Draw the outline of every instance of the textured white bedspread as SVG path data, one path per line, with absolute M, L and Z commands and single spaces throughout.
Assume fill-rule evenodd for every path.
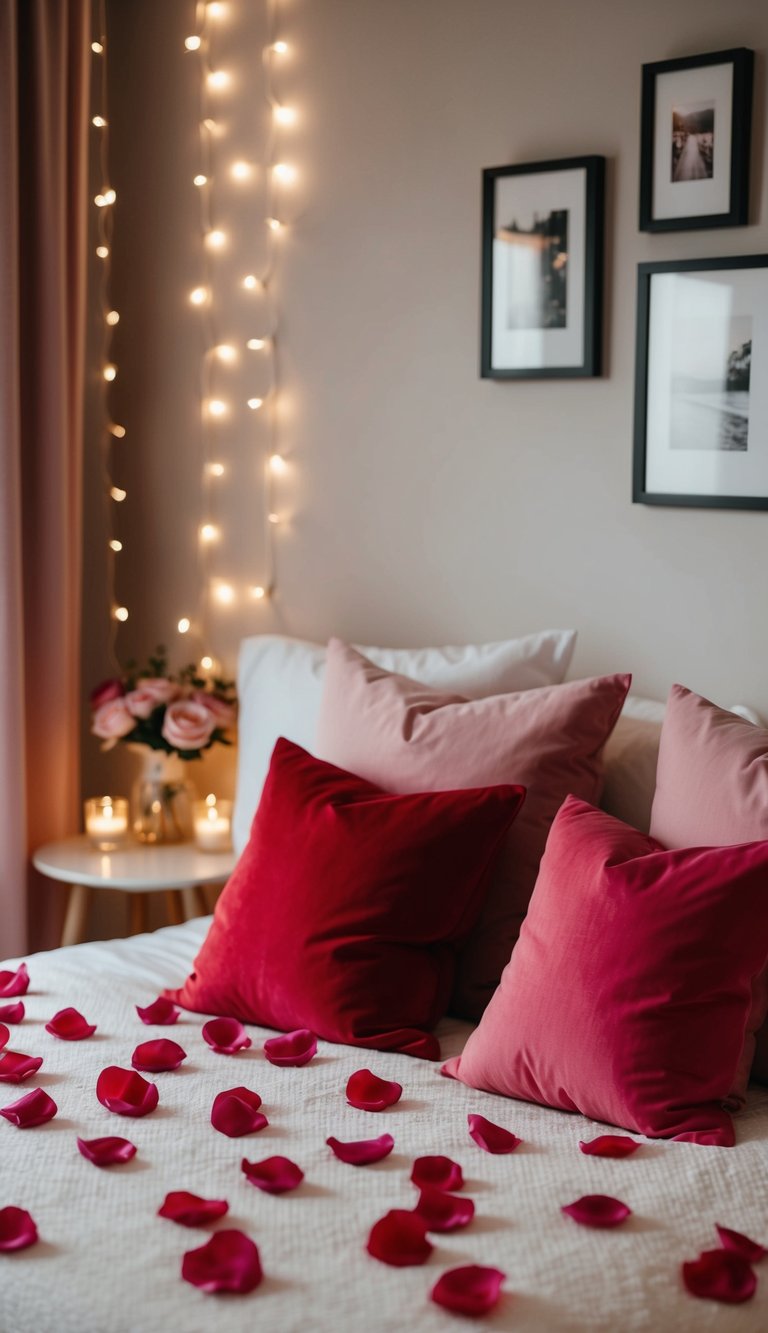
M 566 1114 L 479 1093 L 439 1076 L 439 1066 L 410 1058 L 321 1044 L 316 1058 L 303 1069 L 276 1069 L 261 1054 L 262 1030 L 250 1029 L 254 1047 L 231 1058 L 213 1053 L 201 1038 L 202 1017 L 185 1013 L 173 1029 L 142 1026 L 133 1005 L 150 1003 L 165 985 L 181 983 L 209 923 L 203 920 L 125 941 L 84 945 L 31 957 L 26 1020 L 11 1030 L 10 1048 L 45 1057 L 41 1072 L 19 1087 L 0 1084 L 0 1107 L 39 1085 L 57 1101 L 60 1114 L 47 1125 L 21 1131 L 0 1118 L 0 1207 L 13 1203 L 33 1213 L 41 1241 L 27 1251 L 0 1255 L 0 1330 L 4 1333 L 239 1333 L 247 1331 L 350 1333 L 415 1329 L 432 1333 L 476 1325 L 436 1308 L 427 1293 L 445 1268 L 473 1262 L 497 1266 L 508 1274 L 504 1296 L 486 1325 L 509 1330 L 602 1330 L 606 1333 L 768 1329 L 768 1259 L 753 1301 L 734 1308 L 691 1298 L 681 1285 L 680 1262 L 716 1245 L 715 1221 L 768 1242 L 768 1090 L 754 1089 L 738 1124 L 738 1146 L 731 1150 L 654 1141 L 624 1161 L 585 1157 L 576 1146 L 605 1128 Z M 395 1269 L 373 1260 L 363 1248 L 372 1224 L 391 1207 L 412 1207 L 417 1197 L 408 1175 L 415 1155 L 443 1153 L 461 1162 L 477 1217 L 466 1230 L 432 1238 L 436 1249 L 425 1267 Z M 181 1189 L 230 1202 L 230 1212 L 217 1227 L 239 1226 L 259 1245 L 266 1280 L 249 1296 L 208 1296 L 180 1280 L 181 1254 L 205 1242 L 211 1230 L 183 1228 L 155 1215 L 167 1192 Z M 109 1063 L 127 1066 L 139 1041 L 172 1036 L 189 1054 L 179 1071 L 151 1076 L 160 1088 L 160 1108 L 142 1120 L 110 1115 L 95 1099 L 96 1075 Z M 270 1127 L 244 1139 L 228 1139 L 213 1129 L 208 1118 L 215 1093 L 241 1083 L 259 1091 Z M 375 1115 L 347 1107 L 343 1090 L 351 1072 L 365 1066 L 404 1085 L 403 1099 L 391 1110 Z M 561 1214 L 559 1207 L 587 1193 L 614 1194 L 634 1210 L 628 1222 L 614 1231 L 586 1230 Z M 306 1174 L 295 1194 L 265 1196 L 246 1181 L 239 1164 L 277 1153 L 292 1157 Z M 395 1136 L 395 1152 L 376 1165 L 356 1169 L 337 1160 L 324 1142 L 330 1134 L 344 1140 L 376 1137 L 387 1130 Z M 138 1144 L 137 1157 L 128 1165 L 99 1170 L 77 1153 L 75 1137 L 122 1135 Z M 512 1155 L 491 1157 L 469 1140 L 465 1117 L 474 1110 L 515 1131 L 525 1143 Z M 74 1044 L 53 1039 L 42 1026 L 58 1009 L 73 1005 L 99 1026 L 94 1038 Z M 439 1029 L 445 1055 L 459 1052 L 470 1028 L 448 1021 Z

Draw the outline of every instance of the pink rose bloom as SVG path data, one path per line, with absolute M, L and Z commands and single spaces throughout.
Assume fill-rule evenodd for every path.
M 208 693 L 201 691 L 196 691 L 192 697 L 193 701 L 203 706 L 212 716 L 217 727 L 225 728 L 234 725 L 236 718 L 236 705 L 213 693 Z
M 116 744 L 117 740 L 129 734 L 136 727 L 135 719 L 129 711 L 123 697 L 109 699 L 93 712 L 91 729 L 92 733 L 107 742 L 103 748 L 110 749 Z
M 127 693 L 125 697 L 126 705 L 135 718 L 147 719 L 155 708 L 163 704 L 167 704 L 179 697 L 180 690 L 177 684 L 165 678 L 144 678 L 139 680 L 137 688 Z
M 189 751 L 202 749 L 208 744 L 215 726 L 213 715 L 199 703 L 189 700 L 178 700 L 168 705 L 164 717 L 161 734 L 168 744 L 180 751 Z
M 115 677 L 99 683 L 91 692 L 89 702 L 92 710 L 98 709 L 102 704 L 121 697 L 126 693 L 121 681 Z

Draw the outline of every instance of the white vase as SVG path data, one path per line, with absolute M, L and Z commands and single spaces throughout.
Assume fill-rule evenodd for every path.
M 193 830 L 193 808 L 196 797 L 195 788 L 188 778 L 185 763 L 177 755 L 141 746 L 142 771 L 132 787 L 132 823 L 134 835 L 139 842 L 152 844 L 177 843 L 191 839 Z

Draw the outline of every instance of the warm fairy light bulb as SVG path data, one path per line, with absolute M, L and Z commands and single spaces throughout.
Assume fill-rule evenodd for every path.
M 101 259 L 106 259 L 109 255 L 109 248 L 105 245 L 101 245 L 96 248 L 96 255 Z
M 252 338 L 247 341 L 246 345 L 249 350 L 259 351 L 264 349 L 267 344 L 267 340 L 259 338 Z
M 215 585 L 213 592 L 217 601 L 226 605 L 231 604 L 235 598 L 235 592 L 232 586 L 224 582 L 220 582 Z
M 107 126 L 107 121 L 103 116 L 96 114 L 98 115 L 93 116 L 91 122 L 94 127 L 98 128 L 102 128 Z
M 288 44 L 282 40 L 273 42 L 270 49 L 277 54 L 286 54 L 288 50 Z
M 273 511 L 268 514 L 268 521 L 272 524 L 278 524 L 280 520 L 279 515 Z
M 249 179 L 252 173 L 252 168 L 250 164 L 243 160 L 238 160 L 231 165 L 230 174 L 233 179 L 241 181 Z
M 110 490 L 110 496 L 114 501 L 119 503 L 125 500 L 127 493 L 125 490 L 114 485 Z
M 225 16 L 226 10 L 226 5 L 220 0 L 210 0 L 206 7 L 206 15 L 211 18 L 219 19 Z
M 200 660 L 200 665 L 203 670 L 209 671 L 213 669 L 214 661 L 212 657 L 205 655 Z
M 266 596 L 266 591 L 264 587 L 260 585 L 250 587 L 250 594 L 253 599 L 257 600 L 261 600 Z
M 118 423 L 111 423 L 109 428 L 110 433 L 116 438 L 121 439 L 125 437 L 126 433 L 126 428 Z
M 204 119 L 202 123 L 204 128 L 210 133 L 215 134 L 218 128 L 216 121 L 209 117 Z
M 275 105 L 273 109 L 273 115 L 276 122 L 282 125 L 289 125 L 294 123 L 296 118 L 296 113 L 295 109 L 287 106 L 279 105 Z
M 255 290 L 261 285 L 258 278 L 252 274 L 247 274 L 242 280 L 242 286 L 247 290 Z
M 208 299 L 208 289 L 205 287 L 197 287 L 190 292 L 189 299 L 193 305 L 202 305 L 206 303 Z
M 105 381 L 110 382 L 114 380 L 117 375 L 117 367 L 111 363 L 104 366 L 102 373 Z
M 211 543 L 217 541 L 220 534 L 217 526 L 210 523 L 206 523 L 201 526 L 199 532 L 200 540 L 205 543 Z
M 115 619 L 121 622 L 127 621 L 129 614 L 128 609 L 123 606 L 117 606 L 114 610 L 113 614 Z
M 93 53 L 98 54 L 102 54 L 104 49 L 103 44 L 98 41 L 93 41 L 91 44 L 91 49 Z
M 274 453 L 269 457 L 269 464 L 272 472 L 277 475 L 284 474 L 287 470 L 287 465 L 285 460 L 280 454 Z
M 273 175 L 283 183 L 287 184 L 295 180 L 296 174 L 296 169 L 288 163 L 281 162 L 274 165 L 273 169 Z
M 119 322 L 120 316 L 116 310 L 110 310 L 105 317 L 106 323 L 110 326 L 115 326 Z
M 237 355 L 236 350 L 231 344 L 219 344 L 213 350 L 218 359 L 223 362 L 228 363 L 235 361 Z
M 225 232 L 220 229 L 212 229 L 205 234 L 205 244 L 211 249 L 220 249 L 225 246 L 227 238 Z
M 191 35 L 185 39 L 184 45 L 187 51 L 196 51 L 200 49 L 201 43 L 201 37 L 198 35 Z
M 207 75 L 206 82 L 209 87 L 216 90 L 220 90 L 228 87 L 231 81 L 231 76 L 226 70 L 212 70 Z
M 120 552 L 123 548 L 123 543 L 117 539 L 113 539 L 108 542 L 110 549 L 114 552 Z
M 210 793 L 205 799 L 206 805 L 210 807 L 215 807 L 217 803 L 217 799 L 214 793 Z
M 188 617 L 182 617 L 178 622 L 177 629 L 180 634 L 186 634 L 192 625 Z
M 221 417 L 225 415 L 227 411 L 227 405 L 223 400 L 217 399 L 210 399 L 207 403 L 207 410 L 209 415 L 216 417 Z
M 94 202 L 97 207 L 106 207 L 114 203 L 116 199 L 116 192 L 111 188 L 104 192 L 97 194 L 94 198 Z
M 254 397 L 247 400 L 247 406 L 252 410 L 258 410 L 263 404 L 263 398 Z
M 203 186 L 207 184 L 208 178 L 205 174 L 199 173 L 193 179 L 193 184 L 198 188 Z
M 284 225 L 280 220 L 274 217 L 268 217 L 266 220 L 267 226 L 274 231 L 280 231 Z
M 225 468 L 223 464 L 219 462 L 212 462 L 206 465 L 209 475 L 216 477 L 222 477 L 225 473 Z

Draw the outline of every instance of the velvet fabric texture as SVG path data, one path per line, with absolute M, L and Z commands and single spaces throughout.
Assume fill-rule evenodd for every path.
M 211 928 L 185 985 L 167 994 L 180 1005 L 198 1012 L 228 1015 L 283 1031 L 306 1027 L 325 1040 L 437 1059 L 440 1046 L 430 1030 L 445 1011 L 453 980 L 456 945 L 467 935 L 480 911 L 489 864 L 525 796 L 520 786 L 501 785 L 475 790 L 392 796 L 363 779 L 318 760 L 288 740 L 278 740 L 248 844 L 218 902 Z
M 526 921 L 496 994 L 461 1056 L 448 1062 L 443 1071 L 476 1088 L 576 1112 L 646 1135 L 728 1146 L 734 1143 L 733 1123 L 726 1107 L 743 1048 L 753 980 L 768 955 L 768 914 L 765 910 L 768 842 L 666 851 L 655 840 L 575 798 L 568 798 L 553 823 Z

